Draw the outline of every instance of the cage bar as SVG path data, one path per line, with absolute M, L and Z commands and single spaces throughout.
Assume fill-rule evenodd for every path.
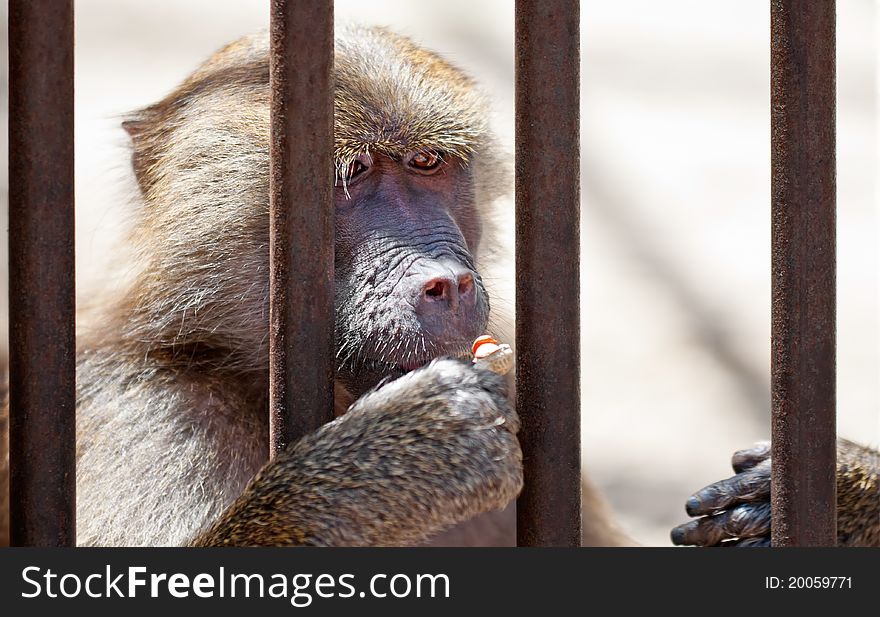
M 271 137 L 270 207 L 270 456 L 333 418 L 334 336 L 334 235 L 333 186 L 333 90 L 332 75 L 334 42 L 333 3 L 323 0 L 272 0 L 270 33 Z
M 71 0 L 9 0 L 9 242 L 10 336 L 10 447 L 11 543 L 18 546 L 71 546 L 75 544 L 75 349 L 74 158 L 73 5 Z
M 580 173 L 579 128 L 579 4 L 578 0 L 516 0 L 516 40 L 516 287 L 517 409 L 523 424 L 519 435 L 524 457 L 524 488 L 517 502 L 517 541 L 520 546 L 579 546 L 581 534 L 579 258 Z
M 835 209 L 836 205 L 835 148 L 835 0 L 771 0 L 772 262 L 772 477 L 771 488 L 773 546 L 830 546 L 836 544 L 835 321 Z

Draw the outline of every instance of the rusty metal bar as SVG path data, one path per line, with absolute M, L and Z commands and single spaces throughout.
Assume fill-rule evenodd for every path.
M 333 187 L 333 89 L 332 76 L 334 40 L 332 0 L 272 0 L 270 69 L 271 105 L 270 240 L 270 456 L 333 418 L 334 336 L 334 230 Z
M 519 546 L 579 546 L 581 533 L 580 432 L 579 219 L 580 208 L 579 95 L 579 2 L 575 0 L 516 0 L 516 272 L 517 407 L 522 423 L 520 438 L 523 451 L 525 485 L 517 503 L 517 533 Z
M 835 152 L 835 0 L 771 0 L 772 252 L 772 510 L 772 545 L 777 546 L 828 546 L 836 544 L 835 321 L 835 209 L 836 205 Z
M 11 543 L 21 546 L 71 546 L 75 544 L 75 365 L 74 158 L 73 4 L 71 0 L 9 0 L 9 236 L 10 316 L 10 443 Z

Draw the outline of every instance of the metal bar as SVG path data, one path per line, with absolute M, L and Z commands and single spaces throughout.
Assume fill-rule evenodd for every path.
M 516 0 L 516 291 L 517 407 L 522 423 L 520 441 L 523 449 L 525 486 L 517 502 L 517 533 L 519 546 L 579 546 L 581 533 L 580 432 L 579 221 L 580 202 L 579 103 L 579 2 L 575 0 Z
M 835 323 L 835 206 L 835 0 L 771 0 L 772 235 L 772 479 L 771 486 L 773 546 L 827 546 L 836 544 Z
M 74 109 L 73 4 L 71 0 L 9 0 L 9 234 L 10 318 L 10 445 L 11 543 L 21 546 L 71 546 L 75 544 L 75 293 L 74 270 Z
M 271 96 L 270 251 L 270 456 L 333 418 L 334 336 L 334 232 L 333 187 L 333 89 L 332 76 L 334 40 L 333 3 L 325 0 L 272 0 L 270 72 Z

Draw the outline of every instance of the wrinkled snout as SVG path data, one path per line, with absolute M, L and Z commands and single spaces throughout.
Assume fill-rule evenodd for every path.
M 486 320 L 486 305 L 484 295 L 473 271 L 454 259 L 422 259 L 415 263 L 406 280 L 407 289 L 405 293 L 411 298 L 415 313 L 421 325 L 428 334 L 439 339 L 453 340 L 470 338 L 479 333 Z

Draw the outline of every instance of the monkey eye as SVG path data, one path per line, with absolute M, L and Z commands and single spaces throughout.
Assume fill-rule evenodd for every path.
M 443 160 L 443 153 L 435 151 L 423 151 L 415 154 L 409 159 L 409 166 L 421 172 L 432 172 L 438 170 Z
M 349 184 L 368 170 L 368 166 L 361 159 L 356 159 L 349 163 L 348 165 L 342 173 L 337 172 L 337 180 L 336 185 L 341 186 Z

